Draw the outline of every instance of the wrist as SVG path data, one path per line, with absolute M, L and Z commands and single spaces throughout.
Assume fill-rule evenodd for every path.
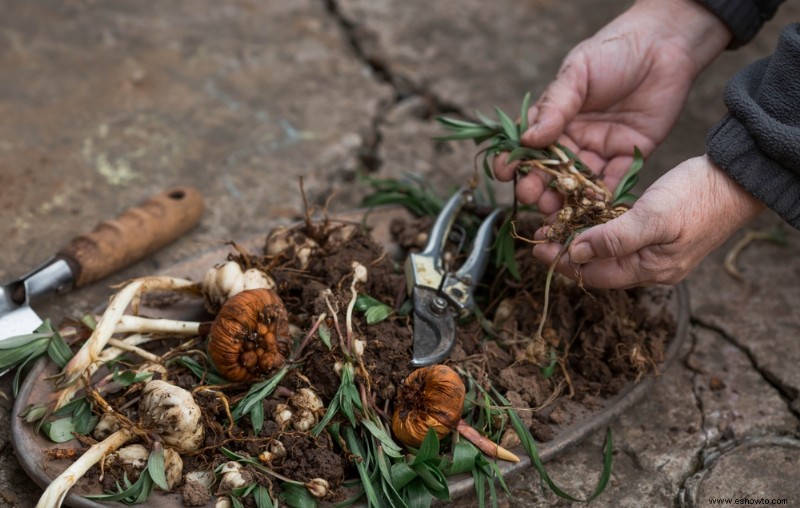
M 659 25 L 655 30 L 664 43 L 670 43 L 680 48 L 692 63 L 695 77 L 699 73 L 719 55 L 729 45 L 732 38 L 732 34 L 725 24 L 713 13 L 695 0 L 637 0 L 630 11 L 639 11 Z
M 753 219 L 766 209 L 766 205 L 755 197 L 713 162 L 706 154 L 700 157 L 708 171 L 713 181 L 711 198 L 714 208 L 718 210 L 732 222 L 730 229 L 736 229 Z

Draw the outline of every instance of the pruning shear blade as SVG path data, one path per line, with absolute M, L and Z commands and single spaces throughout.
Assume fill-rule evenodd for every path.
M 441 361 L 450 354 L 455 343 L 455 320 L 467 314 L 474 308 L 474 290 L 484 273 L 489 257 L 494 221 L 502 210 L 496 209 L 482 222 L 474 239 L 472 248 L 465 263 L 455 272 L 444 271 L 442 257 L 445 244 L 454 223 L 462 208 L 474 199 L 470 190 L 462 189 L 452 196 L 438 216 L 431 230 L 427 245 L 422 252 L 409 255 L 406 261 L 405 270 L 409 292 L 412 298 L 414 321 L 414 344 L 411 364 L 416 367 L 433 364 Z

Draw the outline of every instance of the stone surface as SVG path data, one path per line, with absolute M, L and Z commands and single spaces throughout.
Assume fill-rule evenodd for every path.
M 442 113 L 490 112 L 493 105 L 515 113 L 525 91 L 540 94 L 570 48 L 626 8 L 628 0 L 451 2 L 369 0 L 207 1 L 157 3 L 35 0 L 24 2 L 0 1 L 0 67 L 0 238 L 0 281 L 18 276 L 43 260 L 76 234 L 171 185 L 195 185 L 203 192 L 208 207 L 199 227 L 167 249 L 95 286 L 38 306 L 43 314 L 57 319 L 82 313 L 106 301 L 108 284 L 163 268 L 228 241 L 263 234 L 273 223 L 293 220 L 303 212 L 298 180 L 303 175 L 310 202 L 319 205 L 336 189 L 335 210 L 354 206 L 367 191 L 355 181 L 361 172 L 380 177 L 418 176 L 440 192 L 462 185 L 473 174 L 473 148 L 464 143 L 439 143 L 431 138 L 442 133 L 432 116 Z M 800 496 L 780 473 L 797 465 L 797 449 L 744 446 L 754 440 L 796 434 L 800 409 L 800 343 L 797 339 L 800 269 L 794 261 L 800 238 L 794 231 L 786 248 L 759 241 L 744 249 L 738 262 L 745 281 L 734 279 L 723 270 L 722 259 L 738 235 L 705 261 L 688 279 L 693 301 L 693 340 L 647 398 L 614 423 L 615 469 L 609 488 L 592 506 L 670 506 L 689 498 L 771 495 L 799 503 Z M 800 18 L 800 5 L 788 2 L 749 46 L 721 56 L 697 81 L 675 130 L 649 160 L 642 187 L 682 160 L 703 152 L 706 131 L 725 113 L 721 95 L 726 79 L 744 64 L 771 52 L 781 25 Z M 589 494 L 599 473 L 603 435 L 595 435 L 546 465 L 554 479 L 568 492 Z M 14 458 L 7 426 L 0 424 L 0 506 L 33 506 L 38 495 Z M 506 506 L 570 505 L 541 489 L 535 472 L 509 479 L 512 497 L 501 501 Z M 769 229 L 781 221 L 767 213 L 752 227 Z M 13 419 L 10 402 L 0 399 L 0 419 Z M 9 394 L 10 378 L 5 376 L 0 387 Z M 476 506 L 467 497 L 453 506 Z M 509 189 L 500 187 L 498 196 L 509 197 Z

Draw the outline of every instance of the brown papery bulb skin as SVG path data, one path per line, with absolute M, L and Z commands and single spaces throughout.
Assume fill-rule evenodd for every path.
M 281 299 L 274 291 L 267 289 L 244 290 L 233 296 L 222 306 L 209 331 L 208 346 L 209 355 L 222 376 L 231 381 L 238 382 L 253 381 L 261 379 L 284 363 L 290 344 L 288 314 Z
M 396 437 L 406 446 L 420 447 L 429 429 L 433 428 L 440 439 L 456 428 L 460 420 L 466 392 L 465 386 L 457 373 L 452 369 L 444 365 L 434 365 L 416 370 L 408 376 L 400 387 L 395 402 L 395 408 L 392 419 L 392 429 Z

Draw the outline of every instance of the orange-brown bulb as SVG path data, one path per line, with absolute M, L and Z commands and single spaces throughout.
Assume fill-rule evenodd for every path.
M 396 437 L 406 446 L 420 447 L 429 429 L 433 428 L 440 439 L 456 428 L 460 420 L 466 392 L 463 382 L 454 370 L 444 365 L 434 365 L 416 370 L 407 377 L 399 389 L 395 402 L 395 407 L 392 419 L 392 429 Z
M 276 292 L 266 289 L 254 289 L 240 292 L 226 301 L 220 310 L 209 331 L 208 348 L 209 355 L 220 373 L 227 379 L 233 382 L 258 380 L 283 364 L 288 353 L 289 335 L 288 316 L 283 303 Z

